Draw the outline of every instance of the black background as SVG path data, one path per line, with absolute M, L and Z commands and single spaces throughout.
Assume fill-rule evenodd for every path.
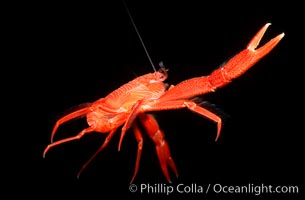
M 179 172 L 178 179 L 171 173 L 173 185 L 194 183 L 205 187 L 209 184 L 238 185 L 296 185 L 300 187 L 300 192 L 304 194 L 303 179 L 304 164 L 301 164 L 303 144 L 301 137 L 304 131 L 302 126 L 303 104 L 300 97 L 302 80 L 298 77 L 301 73 L 302 64 L 295 61 L 297 49 L 302 46 L 296 31 L 300 24 L 301 14 L 294 3 L 266 5 L 258 2 L 236 3 L 189 1 L 127 1 L 128 6 L 151 57 L 156 66 L 161 60 L 169 71 L 168 84 L 175 84 L 192 77 L 207 75 L 245 47 L 257 31 L 267 22 L 272 22 L 261 42 L 263 44 L 278 34 L 285 32 L 285 36 L 275 49 L 246 73 L 225 87 L 201 97 L 211 103 L 224 119 L 224 123 L 219 140 L 215 143 L 216 127 L 215 123 L 187 110 L 162 111 L 154 113 L 165 134 Z M 102 199 L 119 195 L 125 198 L 169 198 L 164 194 L 131 193 L 128 188 L 133 173 L 137 147 L 135 139 L 131 131 L 127 132 L 120 153 L 117 150 L 119 131 L 105 150 L 99 154 L 78 179 L 76 177 L 79 169 L 103 142 L 106 134 L 96 133 L 88 134 L 78 141 L 63 144 L 49 151 L 44 160 L 41 153 L 49 143 L 51 131 L 57 119 L 68 109 L 83 103 L 95 101 L 136 77 L 153 71 L 124 7 L 122 1 L 112 1 L 112 3 L 87 3 L 81 2 L 61 3 L 55 2 L 12 5 L 12 12 L 6 16 L 14 23 L 8 23 L 9 45 L 6 52 L 13 55 L 10 59 L 9 68 L 14 70 L 12 81 L 17 82 L 18 88 L 9 91 L 18 97 L 12 98 L 15 103 L 10 112 L 14 116 L 9 118 L 13 124 L 10 134 L 14 136 L 10 145 L 13 153 L 10 157 L 14 162 L 8 161 L 9 185 L 26 196 L 43 198 L 65 196 L 72 198 L 84 195 L 85 199 Z M 153 143 L 144 135 L 144 147 L 139 171 L 134 183 L 167 184 L 160 169 Z M 87 126 L 84 118 L 66 124 L 59 129 L 54 139 L 64 138 L 76 134 Z M 211 197 L 238 198 L 242 194 L 180 194 L 176 192 L 173 197 L 202 199 Z M 280 194 L 262 194 L 263 197 L 278 198 Z M 284 194 L 288 198 L 299 198 L 301 194 Z M 248 199 L 256 196 L 253 194 L 247 194 Z

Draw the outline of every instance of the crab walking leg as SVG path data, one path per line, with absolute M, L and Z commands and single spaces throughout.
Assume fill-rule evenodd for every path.
M 80 175 L 83 171 L 94 158 L 106 147 L 115 133 L 117 129 L 112 130 L 110 133 L 109 133 L 101 147 L 93 154 L 90 158 L 82 167 L 78 173 L 77 177 L 78 179 Z
M 217 123 L 217 133 L 215 141 L 217 141 L 220 135 L 221 130 L 222 126 L 222 121 L 220 117 L 208 110 L 204 108 L 189 100 L 172 100 L 174 101 L 159 102 L 152 107 L 147 108 L 146 107 L 145 112 L 163 110 L 169 110 L 178 109 L 187 108 L 192 111 Z
M 58 145 L 64 143 L 71 141 L 80 139 L 83 136 L 87 133 L 95 131 L 96 130 L 91 127 L 89 127 L 81 131 L 78 135 L 71 137 L 66 138 L 52 143 L 48 145 L 45 149 L 43 153 L 43 157 L 45 157 L 46 153 L 53 147 Z
M 51 143 L 53 143 L 53 140 L 55 133 L 60 125 L 72 119 L 86 115 L 90 110 L 89 104 L 88 103 L 87 107 L 77 110 L 59 119 L 54 126 L 51 134 Z
M 153 116 L 149 114 L 147 114 L 141 113 L 143 114 L 139 114 L 139 118 L 150 138 L 154 141 L 156 148 L 157 155 L 159 160 L 162 171 L 168 182 L 171 182 L 168 170 L 168 165 L 172 170 L 178 178 L 178 174 L 176 166 L 171 156 L 169 146 L 165 139 L 164 138 L 164 134 L 162 130 L 160 130 L 160 129 L 157 122 Z
M 284 33 L 280 34 L 269 41 L 264 45 L 256 50 L 256 48 L 258 45 L 265 32 L 270 25 L 270 23 L 268 23 L 260 29 L 247 46 L 247 48 L 243 50 L 228 61 L 225 65 L 218 69 L 217 69 L 207 76 L 197 77 L 186 80 L 172 87 L 157 100 L 160 101 L 167 101 L 181 99 L 188 99 L 214 91 L 218 88 L 222 87 L 228 84 L 233 79 L 238 77 L 244 73 L 248 70 L 257 62 L 271 51 L 280 41 L 284 37 Z
M 137 116 L 138 112 L 139 113 L 143 100 L 138 100 L 140 101 L 137 101 L 133 107 L 133 110 L 132 108 L 131 112 L 126 120 L 126 121 L 123 126 L 121 130 L 121 134 L 118 147 L 118 150 L 119 152 L 122 144 L 122 142 L 126 132 L 131 126 L 135 120 Z
M 140 160 L 142 152 L 143 146 L 143 138 L 140 130 L 136 122 L 135 122 L 132 127 L 133 127 L 133 131 L 135 135 L 136 139 L 138 143 L 138 147 L 136 161 L 134 174 L 132 178 L 130 183 L 132 183 L 134 180 L 138 171 L 139 167 Z

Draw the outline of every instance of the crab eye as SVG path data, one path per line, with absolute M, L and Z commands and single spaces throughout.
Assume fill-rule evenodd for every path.
M 161 71 L 161 69 L 157 72 L 156 73 L 156 79 L 159 81 L 164 81 L 167 77 L 167 73 L 165 69 L 164 70 L 162 69 Z
M 164 81 L 168 76 L 167 73 L 168 69 L 165 68 L 163 63 L 162 60 L 159 64 L 160 68 L 158 71 L 158 77 L 157 77 L 160 81 Z

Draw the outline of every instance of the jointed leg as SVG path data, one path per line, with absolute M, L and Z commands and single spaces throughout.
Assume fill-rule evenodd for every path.
M 136 139 L 138 143 L 138 148 L 136 160 L 135 169 L 134 174 L 130 183 L 131 183 L 134 181 L 134 177 L 135 178 L 138 171 L 139 167 L 140 160 L 143 147 L 143 138 L 141 134 L 140 130 L 137 124 L 135 122 L 133 125 L 133 131 L 135 135 Z
M 105 139 L 104 143 L 103 144 L 90 158 L 82 167 L 77 176 L 79 179 L 79 177 L 82 172 L 88 165 L 96 156 L 98 154 L 106 147 L 115 133 L 117 129 L 115 129 L 111 131 Z
M 204 108 L 189 100 L 173 100 L 175 101 L 171 101 L 159 102 L 151 107 L 147 109 L 144 110 L 147 111 L 154 111 L 167 110 L 176 109 L 187 108 L 201 115 L 202 116 L 206 117 L 213 121 L 217 123 L 217 129 L 216 142 L 219 137 L 222 125 L 222 121 L 220 117 L 208 110 Z
M 199 106 L 195 103 L 191 101 L 185 101 L 184 104 L 189 109 L 199 114 L 208 118 L 217 123 L 217 133 L 215 141 L 217 141 L 219 137 L 222 125 L 222 121 L 220 117 L 208 110 L 204 108 Z
M 121 145 L 126 132 L 131 126 L 135 120 L 139 111 L 140 110 L 142 101 L 140 100 L 141 101 L 137 101 L 133 107 L 133 108 L 130 114 L 122 128 L 121 135 L 118 148 L 118 151 L 120 151 Z
M 170 151 L 168 144 L 164 138 L 164 134 L 163 133 L 160 129 L 157 122 L 153 116 L 148 114 L 141 114 L 140 113 L 139 118 L 144 127 L 146 131 L 150 137 L 154 142 L 156 146 L 156 149 L 160 164 L 163 173 L 167 180 L 171 183 L 170 178 L 168 171 L 168 165 L 173 170 L 177 177 L 179 175 L 178 174 L 176 166 L 171 156 Z
M 78 135 L 71 137 L 66 138 L 52 143 L 47 146 L 43 153 L 43 157 L 45 157 L 46 154 L 49 149 L 60 144 L 68 142 L 73 140 L 77 140 L 81 138 L 81 137 L 87 133 L 94 131 L 95 130 L 91 127 L 89 127 L 81 131 Z
M 53 143 L 53 139 L 56 131 L 60 125 L 72 119 L 74 119 L 78 117 L 80 117 L 87 114 L 89 111 L 90 105 L 92 104 L 86 104 L 86 107 L 83 108 L 75 111 L 59 119 L 56 123 L 52 131 L 51 136 L 51 143 Z

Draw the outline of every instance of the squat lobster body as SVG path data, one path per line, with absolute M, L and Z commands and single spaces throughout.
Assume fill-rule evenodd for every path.
M 164 138 L 164 134 L 159 127 L 155 118 L 146 112 L 165 110 L 186 108 L 217 123 L 217 131 L 216 140 L 218 139 L 221 129 L 221 118 L 210 111 L 196 104 L 192 99 L 197 96 L 214 91 L 218 88 L 227 84 L 233 79 L 241 75 L 272 50 L 280 41 L 284 37 L 284 33 L 280 34 L 261 47 L 256 49 L 260 41 L 270 24 L 266 23 L 257 33 L 245 49 L 228 61 L 225 65 L 211 73 L 209 76 L 196 77 L 182 82 L 174 86 L 170 86 L 168 90 L 164 81 L 167 77 L 166 69 L 162 69 L 158 72 L 146 74 L 135 79 L 122 86 L 108 95 L 85 107 L 69 114 L 63 117 L 56 122 L 51 135 L 51 142 L 43 152 L 43 156 L 53 147 L 66 142 L 79 139 L 85 134 L 91 132 L 99 132 L 108 134 L 103 144 L 97 151 L 82 167 L 78 175 L 84 170 L 89 163 L 101 150 L 105 148 L 117 130 L 122 126 L 121 137 L 119 143 L 119 150 L 126 131 L 130 128 L 132 128 L 138 143 L 138 149 L 134 173 L 131 182 L 133 181 L 138 171 L 143 144 L 142 132 L 139 128 L 136 119 L 137 118 L 146 132 L 155 144 L 158 157 L 162 171 L 168 182 L 170 182 L 170 177 L 168 171 L 168 165 L 177 176 L 178 174 L 177 169 L 171 156 L 168 144 Z M 78 135 L 53 142 L 54 135 L 60 125 L 70 120 L 82 116 L 86 116 L 89 127 L 81 131 Z

